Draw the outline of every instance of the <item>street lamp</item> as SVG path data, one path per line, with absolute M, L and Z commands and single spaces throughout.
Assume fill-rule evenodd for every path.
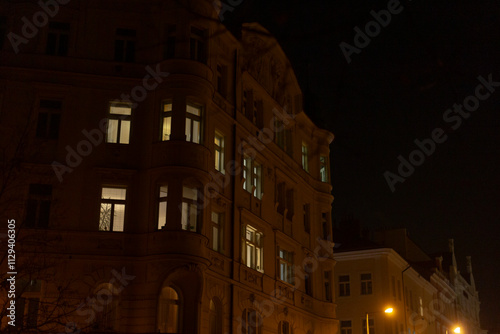
M 453 332 L 458 334 L 461 333 L 461 329 L 458 325 L 453 331 Z
M 369 314 L 370 313 L 366 312 L 366 324 L 367 334 L 369 334 Z M 384 311 L 386 314 L 390 314 L 394 311 L 392 307 L 389 307 L 384 310 Z

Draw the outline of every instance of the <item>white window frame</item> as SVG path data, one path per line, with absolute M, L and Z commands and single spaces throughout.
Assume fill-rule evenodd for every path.
M 181 221 L 182 229 L 187 231 L 194 232 L 198 232 L 200 227 L 201 219 L 202 215 L 201 211 L 201 207 L 198 202 L 199 194 L 199 190 L 197 187 L 185 185 L 183 187 L 182 200 Z
M 203 140 L 202 138 L 203 134 L 202 127 L 203 126 L 202 122 L 203 108 L 199 105 L 189 102 L 186 105 L 185 133 L 186 137 L 186 141 L 198 144 L 202 144 Z M 197 110 L 198 114 L 193 111 Z
M 255 198 L 262 199 L 262 168 L 261 164 L 256 161 L 249 156 L 244 154 L 243 159 L 243 189 L 252 194 Z
M 220 131 L 216 130 L 214 136 L 214 149 L 215 169 L 218 171 L 223 174 L 225 174 L 224 164 L 225 164 L 224 140 L 225 138 L 223 134 Z
M 278 253 L 278 267 L 279 279 L 284 282 L 290 284 L 294 285 L 294 263 L 293 261 L 294 257 L 294 253 L 281 248 L 279 248 Z
M 307 172 L 309 172 L 309 160 L 308 153 L 309 149 L 307 144 L 304 142 L 302 142 L 301 154 L 302 160 L 302 168 Z
M 248 267 L 257 271 L 264 272 L 263 267 L 263 233 L 256 228 L 250 225 L 245 225 L 243 229 L 242 255 L 243 263 Z
M 129 144 L 130 142 L 131 126 L 132 104 L 120 102 L 120 103 L 113 102 L 109 104 L 108 120 L 107 127 L 106 142 L 116 144 Z

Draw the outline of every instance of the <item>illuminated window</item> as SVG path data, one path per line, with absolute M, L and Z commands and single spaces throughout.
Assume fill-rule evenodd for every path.
M 55 22 L 50 22 L 47 37 L 46 54 L 50 55 L 61 56 L 67 56 L 69 48 L 70 25 L 69 23 Z
M 115 51 L 114 60 L 120 62 L 134 62 L 135 58 L 136 33 L 136 30 L 119 28 L 116 31 L 115 47 Z
M 126 192 L 126 188 L 117 188 L 103 187 L 102 192 L 100 210 L 99 231 L 111 231 L 120 232 L 124 231 L 125 208 Z
M 242 253 L 243 253 L 242 257 L 245 265 L 253 269 L 258 271 L 263 272 L 263 256 L 262 233 L 253 227 L 249 225 L 247 225 L 244 230 L 244 236 L 242 244 L 243 246 Z
M 162 141 L 166 141 L 170 140 L 171 133 L 172 127 L 171 129 L 172 123 L 172 103 L 170 102 L 164 102 L 163 104 L 162 117 Z
M 328 160 L 327 156 L 320 156 L 320 180 L 323 182 L 329 182 L 328 173 Z
M 294 268 L 293 259 L 293 253 L 285 250 L 283 249 L 279 249 L 279 255 L 278 259 L 279 267 L 279 277 L 281 281 L 291 284 L 294 284 L 294 273 L 293 266 Z
M 26 205 L 26 211 L 25 226 L 29 228 L 47 228 L 49 224 L 50 217 L 50 213 L 52 197 L 52 186 L 43 184 L 30 184 L 29 187 L 28 199 Z
M 129 144 L 130 139 L 131 117 L 132 108 L 130 104 L 122 103 L 118 104 L 112 103 L 109 108 L 108 123 L 106 142 L 110 143 Z
M 182 214 L 181 219 L 182 229 L 193 232 L 198 232 L 199 220 L 201 217 L 201 209 L 198 204 L 198 188 L 194 187 L 183 186 L 182 209 Z
M 350 276 L 348 275 L 340 275 L 339 278 L 339 296 L 350 296 Z
M 360 279 L 361 277 L 361 294 L 363 295 L 367 295 L 372 294 L 372 275 L 369 273 L 365 274 L 361 274 Z
M 255 197 L 261 199 L 262 197 L 262 176 L 261 174 L 262 170 L 261 165 L 250 157 L 244 154 L 243 163 L 243 178 L 244 180 L 243 185 L 243 189 L 251 193 Z
M 340 321 L 340 334 L 352 334 L 352 322 L 350 321 Z
M 176 334 L 181 332 L 181 323 L 182 305 L 180 299 L 179 294 L 174 288 L 167 286 L 162 289 L 159 300 L 158 307 L 158 332 L 161 333 Z
M 167 204 L 168 190 L 168 186 L 166 185 L 164 186 L 160 186 L 159 192 L 159 196 L 158 201 L 159 199 L 158 210 L 158 229 L 162 229 L 166 225 L 167 211 Z
M 308 146 L 303 141 L 302 143 L 302 165 L 303 169 L 307 172 L 309 172 L 308 157 Z
M 59 135 L 59 131 L 61 116 L 62 105 L 61 101 L 41 100 L 40 102 L 37 121 L 36 133 L 36 137 L 40 138 L 51 139 L 57 139 Z
M 186 109 L 186 122 L 185 129 L 186 141 L 195 143 L 200 144 L 202 139 L 201 124 L 202 111 L 201 107 L 196 106 L 191 104 L 187 104 Z
M 212 212 L 211 216 L 212 230 L 212 249 L 219 252 L 223 252 L 224 247 L 223 243 L 224 239 L 224 214 L 222 213 L 216 212 Z
M 225 174 L 224 165 L 225 161 L 224 160 L 224 137 L 220 132 L 216 131 L 215 133 L 214 140 L 214 147 L 215 165 L 215 169 L 223 174 Z

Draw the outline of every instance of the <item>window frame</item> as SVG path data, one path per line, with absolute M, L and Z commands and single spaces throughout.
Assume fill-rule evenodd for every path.
M 225 214 L 226 213 L 212 210 L 211 215 L 211 242 L 212 250 L 216 251 L 220 253 L 224 253 L 224 242 Z M 214 221 L 214 214 L 218 215 L 217 216 L 217 222 Z M 215 241 L 214 234 L 215 230 L 217 237 L 217 242 Z
M 50 216 L 52 203 L 53 191 L 52 185 L 46 184 L 40 184 L 29 184 L 25 215 L 24 226 L 28 228 L 38 228 L 47 229 L 50 224 Z M 31 221 L 32 217 L 34 221 Z
M 223 134 L 219 130 L 215 130 L 214 137 L 214 157 L 215 163 L 214 168 L 219 172 L 224 175 L 225 175 L 225 170 L 224 166 L 225 164 L 225 138 Z M 217 144 L 217 140 L 218 140 L 220 144 Z
M 157 230 L 161 230 L 166 227 L 167 222 L 168 206 L 168 184 L 163 184 L 158 186 L 158 207 L 157 214 L 158 212 L 157 226 Z M 164 205 L 164 212 L 165 220 L 163 225 L 161 227 L 160 224 L 162 223 L 161 220 L 162 203 L 166 203 Z M 165 193 L 164 197 L 161 193 Z
M 242 319 L 242 321 L 241 326 L 242 324 L 241 332 L 243 333 L 254 334 L 262 334 L 262 327 L 263 323 L 261 315 L 255 310 L 250 308 L 243 310 Z M 252 318 L 253 315 L 253 320 Z
M 166 100 L 162 102 L 161 120 L 160 135 L 160 140 L 163 141 L 167 141 L 171 140 L 172 132 L 172 126 L 173 108 L 173 104 L 172 100 Z
M 185 137 L 186 142 L 189 142 L 202 145 L 203 143 L 203 121 L 204 109 L 202 105 L 189 101 L 186 103 L 185 122 L 185 133 L 186 139 Z M 195 128 L 194 124 L 198 123 L 198 142 L 194 141 Z M 189 111 L 189 107 L 199 110 L 199 115 L 194 114 Z
M 340 275 L 338 276 L 339 288 L 339 292 L 338 296 L 341 297 L 347 297 L 351 295 L 350 292 L 350 275 Z M 343 279 L 347 277 L 347 280 L 343 280 Z
M 182 329 L 183 309 L 184 305 L 181 292 L 178 288 L 170 284 L 162 287 L 158 300 L 157 328 L 158 333 L 167 334 L 175 334 L 182 333 Z M 177 320 L 175 328 L 173 332 L 167 331 L 166 327 L 164 332 L 160 328 L 160 322 L 164 319 L 166 324 L 170 316 L 170 305 L 177 305 Z M 171 289 L 175 294 L 176 299 L 168 299 L 167 297 L 163 297 L 164 289 Z M 166 307 L 165 318 L 161 317 L 162 306 Z M 164 303 L 161 302 L 164 301 Z
M 360 294 L 363 295 L 372 295 L 373 293 L 373 277 L 371 273 L 361 273 L 360 276 Z M 369 280 L 368 278 L 364 278 L 362 277 L 367 275 L 369 275 Z
M 51 140 L 56 140 L 59 138 L 59 134 L 62 115 L 62 101 L 59 100 L 41 99 L 40 98 L 37 118 L 36 135 L 37 138 Z M 42 122 L 41 115 L 46 115 L 45 125 Z
M 307 143 L 303 141 L 302 140 L 301 151 L 301 158 L 302 166 L 303 170 L 309 173 L 309 147 Z
M 68 56 L 69 51 L 70 47 L 71 27 L 71 23 L 67 22 L 55 21 L 50 21 L 47 26 L 46 42 L 45 49 L 45 54 L 52 56 Z
M 123 186 L 119 186 L 111 185 L 112 186 L 103 185 L 101 187 L 100 208 L 99 221 L 98 232 L 125 232 L 125 227 L 126 217 L 127 187 Z M 117 189 L 124 190 L 125 198 L 123 199 L 103 198 L 104 189 Z M 115 205 L 123 205 L 123 213 L 122 230 L 114 230 L 115 224 Z M 111 204 L 110 212 L 109 225 L 109 230 L 101 229 L 103 217 L 103 204 Z
M 330 270 L 325 270 L 324 272 L 323 270 L 324 286 L 325 300 L 329 302 L 332 302 L 333 300 L 332 285 L 332 271 Z
M 189 45 L 190 55 L 190 59 L 206 64 L 208 57 L 208 29 L 199 28 L 191 25 L 190 30 Z
M 136 51 L 137 35 L 137 30 L 128 28 L 116 28 L 115 33 L 114 57 L 114 61 L 119 62 L 131 63 L 135 62 Z M 121 48 L 119 45 L 120 41 L 122 43 Z
M 201 193 L 201 189 L 196 186 L 188 184 L 184 184 L 182 189 L 181 210 L 181 230 L 197 233 L 201 232 L 201 227 L 203 215 L 203 210 L 201 205 L 199 201 Z M 187 197 L 185 191 L 193 191 L 193 189 L 196 194 L 196 198 Z M 193 211 L 195 214 L 195 226 L 191 225 L 192 221 L 191 222 Z
M 340 329 L 340 334 L 352 334 L 352 321 L 350 320 L 341 320 L 339 325 Z
M 243 189 L 248 192 L 254 197 L 258 199 L 262 199 L 262 165 L 254 159 L 245 153 L 243 156 L 243 170 L 242 174 L 243 182 Z
M 264 255 L 263 241 L 264 235 L 262 231 L 255 227 L 249 224 L 243 225 L 242 246 L 242 261 L 247 267 L 252 269 L 263 273 L 264 271 L 263 265 Z M 249 232 L 253 233 L 254 237 L 250 239 L 247 238 Z M 249 249 L 251 254 L 249 256 Z
M 319 171 L 320 173 L 320 181 L 325 183 L 329 183 L 330 182 L 329 171 L 329 160 L 327 155 L 320 155 L 319 159 L 320 167 Z
M 278 266 L 278 279 L 283 282 L 291 285 L 295 285 L 294 261 L 294 253 L 278 246 L 278 254 L 277 258 Z
M 106 143 L 110 144 L 129 145 L 131 140 L 132 124 L 132 113 L 133 107 L 132 103 L 124 102 L 110 102 L 108 106 L 108 114 L 106 130 Z M 128 114 L 112 113 L 112 108 L 128 108 L 130 113 Z M 128 130 L 127 130 L 123 130 L 123 125 L 128 123 Z M 115 125 L 110 125 L 115 122 L 110 121 L 116 121 L 116 132 L 115 134 L 114 127 Z M 125 138 L 121 138 L 124 134 L 126 132 Z M 113 138 L 109 137 L 113 136 Z

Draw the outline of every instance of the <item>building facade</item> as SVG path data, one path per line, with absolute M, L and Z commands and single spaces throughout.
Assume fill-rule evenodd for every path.
M 0 198 L 2 221 L 16 221 L 16 291 L 14 300 L 3 293 L 3 302 L 16 301 L 16 329 L 9 325 L 8 310 L 1 315 L 4 330 L 33 330 L 57 332 L 184 333 L 309 333 L 336 333 L 338 325 L 333 294 L 334 266 L 331 237 L 331 189 L 329 171 L 329 147 L 334 135 L 315 126 L 302 110 L 302 94 L 289 62 L 274 38 L 258 24 L 246 24 L 234 35 L 220 22 L 217 11 L 222 4 L 210 1 L 62 1 L 1 3 L 0 22 L 4 37 L 0 53 L 0 108 L 2 155 L 2 187 Z M 2 261 L 2 273 L 7 273 L 6 260 Z
M 360 242 L 353 247 L 347 243 L 334 253 L 334 257 L 336 261 L 335 272 L 336 298 L 340 330 L 341 334 L 366 333 L 366 318 L 368 313 L 369 332 L 392 334 L 401 333 L 452 334 L 459 328 L 461 333 L 482 333 L 479 321 L 479 298 L 475 285 L 470 261 L 468 257 L 467 279 L 460 275 L 455 257 L 453 241 L 450 239 L 449 252 L 430 257 L 409 238 L 405 229 L 375 232 L 371 241 Z M 392 308 L 393 312 L 387 315 L 384 311 L 388 308 Z

